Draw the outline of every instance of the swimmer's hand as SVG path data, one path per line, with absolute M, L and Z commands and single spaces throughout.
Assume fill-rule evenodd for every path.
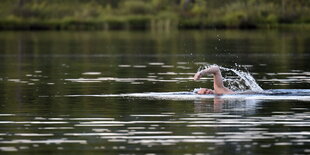
M 202 71 L 200 71 L 196 73 L 194 77 L 194 80 L 199 80 L 202 76 Z
M 219 74 L 220 72 L 220 68 L 216 65 L 212 65 L 214 66 L 211 66 L 203 70 L 196 73 L 194 77 L 194 80 L 198 80 L 204 75 L 212 74 L 216 75 L 214 74 Z

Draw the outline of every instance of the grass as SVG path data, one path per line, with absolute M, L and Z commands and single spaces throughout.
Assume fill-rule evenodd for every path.
M 242 0 L 209 0 L 211 1 L 200 0 L 190 1 L 186 0 L 176 1 L 154 0 L 116 0 L 112 1 L 100 0 L 93 0 L 89 1 L 81 0 L 70 0 L 66 1 L 58 0 L 4 0 L 0 5 L 0 29 L 44 30 L 53 29 L 126 29 L 192 29 L 215 28 L 268 28 L 287 27 L 299 25 L 309 25 L 310 21 L 310 2 L 303 0 L 293 0 L 295 1 L 282 0 L 281 4 L 279 0 L 250 0 L 246 1 Z

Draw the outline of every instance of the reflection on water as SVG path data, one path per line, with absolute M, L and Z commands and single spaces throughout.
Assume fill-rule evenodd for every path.
M 106 32 L 0 32 L 0 133 L 0 153 L 12 152 L 19 154 L 46 153 L 103 154 L 309 154 L 309 126 L 309 95 L 294 96 L 290 95 L 240 96 L 195 96 L 186 94 L 196 88 L 204 87 L 212 88 L 212 77 L 205 77 L 199 82 L 192 81 L 192 77 L 200 66 L 215 63 L 225 67 L 237 69 L 245 67 L 263 89 L 299 91 L 291 89 L 309 90 L 309 33 L 294 31 L 215 31 L 184 31 L 167 34 L 148 32 L 128 32 L 124 31 Z M 225 73 L 227 79 L 239 79 L 235 74 Z M 165 92 L 158 98 L 159 92 Z M 175 92 L 184 94 L 170 94 Z
M 238 103 L 230 101 L 226 102 L 215 99 L 214 103 L 204 102 L 195 102 L 195 113 L 183 113 L 165 112 L 154 114 L 137 114 L 133 113 L 119 118 L 97 117 L 81 118 L 66 116 L 44 117 L 45 116 L 25 116 L 13 114 L 2 114 L 0 123 L 3 127 L 0 134 L 2 138 L 0 142 L 2 151 L 15 151 L 39 148 L 48 145 L 59 150 L 64 150 L 71 149 L 72 145 L 83 147 L 87 146 L 88 149 L 117 150 L 138 151 L 146 147 L 153 148 L 152 152 L 158 148 L 165 148 L 171 146 L 182 146 L 188 144 L 196 146 L 206 145 L 206 147 L 195 150 L 188 150 L 184 147 L 180 147 L 179 154 L 183 151 L 201 153 L 208 151 L 214 152 L 217 147 L 228 145 L 234 145 L 240 149 L 246 151 L 250 148 L 256 148 L 268 152 L 274 152 L 269 148 L 278 147 L 291 149 L 288 151 L 297 151 L 299 147 L 305 147 L 309 142 L 310 132 L 304 129 L 310 126 L 308 108 L 292 108 L 291 111 L 273 111 L 270 115 L 260 116 L 251 115 L 260 109 L 254 106 L 262 106 L 257 103 L 240 102 Z M 15 126 L 19 128 L 14 132 L 7 132 L 6 128 Z M 19 118 L 27 119 L 22 121 L 13 121 Z M 307 149 L 299 151 L 307 154 Z M 297 148 L 290 148 L 291 145 Z
M 194 101 L 195 105 L 195 112 L 201 113 L 206 111 L 219 113 L 224 112 L 240 112 L 244 113 L 245 112 L 249 114 L 254 114 L 256 110 L 257 107 L 261 101 L 260 100 L 242 99 L 232 99 L 234 98 L 228 99 L 223 99 L 219 97 L 214 97 L 213 102 L 213 103 L 207 100 L 196 100 Z

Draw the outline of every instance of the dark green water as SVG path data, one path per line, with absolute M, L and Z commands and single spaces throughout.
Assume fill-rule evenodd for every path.
M 81 96 L 90 95 L 130 93 L 191 91 L 195 88 L 212 86 L 212 82 L 208 80 L 193 82 L 192 77 L 199 67 L 206 63 L 215 64 L 230 68 L 247 69 L 263 89 L 308 89 L 310 85 L 310 31 L 224 31 L 214 30 L 209 31 L 145 32 L 112 31 L 60 32 L 14 32 L 4 31 L 0 33 L 0 153 L 37 154 L 50 153 L 59 154 L 178 154 L 309 154 L 310 122 L 309 101 L 302 100 L 227 99 L 163 100 L 144 98 Z M 236 77 L 230 73 L 223 73 L 227 78 Z M 66 95 L 78 95 L 73 98 Z

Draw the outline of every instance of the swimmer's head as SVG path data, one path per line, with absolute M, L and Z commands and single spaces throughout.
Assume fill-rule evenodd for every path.
M 199 89 L 195 89 L 194 92 L 198 94 L 214 94 L 214 90 L 205 88 L 201 88 Z

